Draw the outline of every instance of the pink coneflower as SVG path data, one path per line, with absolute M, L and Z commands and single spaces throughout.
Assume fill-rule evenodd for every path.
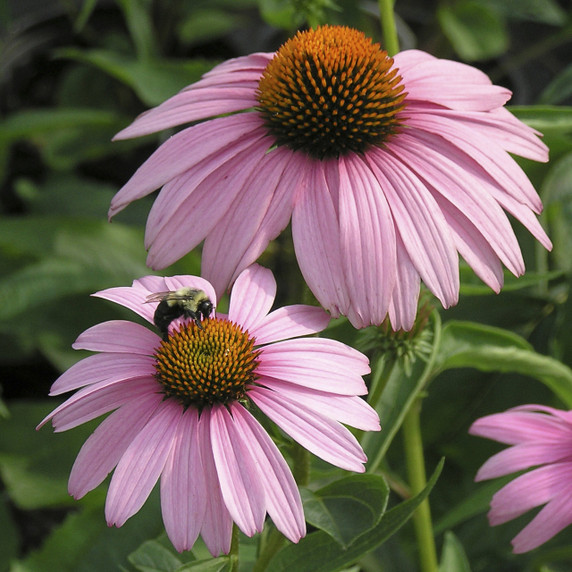
M 509 153 L 546 162 L 547 148 L 533 131 L 503 108 L 511 91 L 493 84 L 480 70 L 412 49 L 391 57 L 359 31 L 339 26 L 326 26 L 296 34 L 275 53 L 257 53 L 227 61 L 161 105 L 141 115 L 115 138 L 131 138 L 189 122 L 201 121 L 168 139 L 138 170 L 113 199 L 109 213 L 112 217 L 132 201 L 163 187 L 149 215 L 146 232 L 149 266 L 163 269 L 204 241 L 202 272 L 220 295 L 291 221 L 294 245 L 302 275 L 320 303 L 334 315 L 345 314 L 356 328 L 381 323 L 388 313 L 394 329 L 410 329 L 415 317 L 421 279 L 446 308 L 457 302 L 459 290 L 458 255 L 462 256 L 484 282 L 498 293 L 503 283 L 502 262 L 515 276 L 524 273 L 523 257 L 505 210 L 517 219 L 548 249 L 552 245 L 534 215 L 543 208 L 534 188 Z
M 51 420 L 56 431 L 63 431 L 112 411 L 84 444 L 71 471 L 68 491 L 77 499 L 100 484 L 114 468 L 105 509 L 108 525 L 120 526 L 141 508 L 160 476 L 161 505 L 166 532 L 178 551 L 191 548 L 200 533 L 213 556 L 230 551 L 232 521 L 248 536 L 262 530 L 267 512 L 283 535 L 296 543 L 305 533 L 305 524 L 299 491 L 285 459 L 256 417 L 263 414 L 297 442 L 322 459 L 348 470 L 362 472 L 366 458 L 356 439 L 342 423 L 364 430 L 380 430 L 377 414 L 359 395 L 367 393 L 362 376 L 370 371 L 366 356 L 337 341 L 316 338 L 292 339 L 324 329 L 330 317 L 320 308 L 300 305 L 288 306 L 270 312 L 277 286 L 270 270 L 254 265 L 239 275 L 232 290 L 228 315 L 217 314 L 197 324 L 194 320 L 176 319 L 164 341 L 147 327 L 128 321 L 109 321 L 93 327 L 80 335 L 73 348 L 100 352 L 72 366 L 52 385 L 52 396 L 82 388 L 54 411 L 41 424 Z M 216 304 L 215 291 L 206 280 L 192 276 L 157 277 L 145 276 L 128 287 L 111 288 L 95 294 L 131 309 L 152 323 L 156 304 L 146 302 L 153 293 L 189 287 L 201 290 Z
M 476 477 L 476 481 L 498 477 L 533 467 L 538 467 L 519 476 L 498 491 L 492 498 L 489 519 L 491 525 L 498 525 L 518 517 L 534 508 L 545 505 L 532 520 L 512 541 L 514 553 L 523 553 L 538 547 L 572 523 L 572 411 L 563 411 L 540 405 L 525 405 L 513 408 L 505 412 L 480 418 L 470 427 L 470 433 L 498 441 L 512 446 L 490 458 L 480 469 Z

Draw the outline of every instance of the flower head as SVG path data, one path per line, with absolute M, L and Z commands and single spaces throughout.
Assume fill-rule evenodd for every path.
M 512 541 L 514 553 L 526 552 L 541 545 L 572 523 L 572 411 L 563 411 L 540 405 L 525 405 L 513 408 L 503 413 L 490 415 L 479 419 L 471 426 L 469 433 L 504 443 L 511 446 L 490 458 L 478 471 L 476 481 L 485 480 L 536 467 L 516 478 L 497 492 L 492 498 L 489 519 L 491 525 L 498 525 L 518 517 L 532 509 L 544 505 L 535 517 Z
M 80 389 L 41 423 L 51 420 L 56 431 L 63 431 L 112 411 L 84 444 L 70 473 L 69 492 L 78 499 L 100 484 L 113 469 L 105 510 L 109 525 L 120 526 L 141 508 L 160 476 L 162 516 L 169 537 L 178 550 L 190 549 L 200 533 L 213 556 L 229 552 L 233 520 L 249 537 L 262 529 L 267 512 L 284 535 L 296 543 L 306 532 L 300 495 L 287 463 L 255 415 L 264 414 L 293 439 L 324 460 L 348 470 L 361 472 L 366 458 L 356 439 L 342 423 L 366 430 L 380 430 L 377 414 L 360 396 L 367 392 L 362 376 L 369 372 L 367 357 L 335 340 L 298 337 L 318 332 L 326 326 L 330 317 L 320 308 L 300 305 L 288 306 L 270 312 L 277 286 L 270 271 L 253 265 L 239 275 L 232 290 L 228 315 L 216 313 L 198 323 L 184 317 L 173 320 L 163 341 L 153 330 L 129 321 L 109 321 L 93 327 L 81 334 L 73 347 L 98 352 L 73 366 L 52 385 L 51 396 Z M 147 302 L 154 293 L 189 287 L 202 290 L 216 306 L 215 290 L 206 280 L 192 276 L 157 277 L 145 276 L 128 287 L 111 288 L 95 294 L 131 309 L 152 323 L 156 304 Z
M 508 89 L 493 85 L 481 71 L 463 64 L 436 58 L 417 50 L 404 51 L 393 58 L 359 31 L 337 25 L 299 32 L 275 53 L 257 53 L 227 61 L 156 108 L 144 113 L 116 137 L 120 139 L 139 136 L 189 122 L 199 122 L 168 139 L 140 168 L 112 200 L 110 217 L 134 200 L 162 187 L 149 216 L 145 237 L 150 267 L 163 268 L 203 242 L 202 272 L 220 295 L 291 221 L 294 245 L 301 272 L 318 301 L 335 316 L 345 314 L 356 328 L 381 323 L 388 314 L 394 329 L 409 329 L 414 322 L 421 279 L 446 308 L 457 302 L 459 290 L 458 258 L 460 254 L 482 280 L 498 293 L 503 283 L 502 263 L 517 276 L 524 272 L 523 257 L 506 212 L 521 222 L 547 249 L 552 245 L 535 217 L 543 207 L 533 187 L 510 153 L 545 162 L 549 154 L 536 133 L 502 107 L 511 96 Z

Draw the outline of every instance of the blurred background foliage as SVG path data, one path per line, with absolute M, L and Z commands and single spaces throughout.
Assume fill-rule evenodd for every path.
M 143 245 L 144 224 L 153 197 L 131 205 L 110 224 L 106 219 L 110 199 L 169 132 L 129 141 L 111 142 L 112 136 L 146 109 L 166 99 L 224 59 L 257 51 L 274 51 L 296 28 L 328 22 L 355 26 L 383 43 L 376 2 L 365 0 L 3 0 L 0 7 L 0 397 L 0 571 L 105 570 L 177 570 L 207 556 L 200 546 L 192 553 L 177 555 L 165 540 L 156 497 L 119 531 L 106 528 L 102 507 L 106 491 L 100 487 L 78 503 L 67 496 L 66 481 L 74 458 L 93 425 L 56 436 L 47 428 L 37 434 L 33 427 L 58 403 L 45 397 L 56 376 L 84 355 L 70 349 L 79 332 L 104 319 L 135 318 L 120 308 L 89 297 L 90 293 L 148 274 Z M 513 368 L 505 354 L 489 363 L 493 352 L 483 346 L 464 360 L 441 361 L 423 407 L 423 422 L 429 468 L 445 454 L 446 466 L 430 498 L 443 550 L 443 570 L 569 570 L 572 565 L 572 533 L 567 531 L 534 553 L 517 557 L 511 554 L 509 542 L 527 518 L 491 530 L 485 516 L 491 494 L 501 486 L 496 482 L 477 487 L 472 481 L 478 467 L 498 446 L 466 435 L 469 424 L 481 415 L 532 402 L 564 406 L 545 379 L 550 368 L 572 366 L 572 300 L 569 295 L 572 269 L 572 9 L 566 0 L 397 0 L 396 10 L 401 49 L 415 48 L 480 67 L 496 82 L 513 90 L 512 112 L 544 134 L 552 156 L 547 166 L 520 160 L 546 204 L 542 220 L 554 243 L 553 253 L 545 253 L 522 228 L 517 229 L 527 263 L 528 275 L 517 280 L 507 274 L 504 292 L 495 296 L 462 265 L 462 299 L 457 307 L 440 313 L 451 344 L 466 332 L 454 319 L 507 329 L 510 340 L 496 330 L 482 330 L 495 342 L 556 358 L 533 371 L 526 360 Z M 362 570 L 415 570 L 415 546 L 411 530 L 407 527 L 360 563 Z M 288 238 L 281 238 L 263 257 L 279 278 L 280 302 L 299 302 L 300 279 Z M 407 492 L 397 476 L 403 467 L 401 451 L 390 448 L 384 468 L 394 491 Z M 163 272 L 167 274 L 200 272 L 200 253 L 194 252 Z M 353 345 L 357 334 L 338 322 L 332 334 Z M 567 377 L 568 368 L 553 375 Z M 247 539 L 244 551 L 254 550 Z

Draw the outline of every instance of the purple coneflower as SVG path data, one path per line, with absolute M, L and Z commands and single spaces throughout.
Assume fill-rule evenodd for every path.
M 478 471 L 476 481 L 485 480 L 536 467 L 532 470 L 519 476 L 498 491 L 492 498 L 489 519 L 491 525 L 498 525 L 518 517 L 537 507 L 545 505 L 532 520 L 512 541 L 514 553 L 522 553 L 533 549 L 544 543 L 572 523 L 572 411 L 564 411 L 540 405 L 525 405 L 513 408 L 503 413 L 495 414 L 478 419 L 470 428 L 470 433 L 497 441 L 511 446 L 490 458 Z
M 297 337 L 321 331 L 330 319 L 321 308 L 301 305 L 286 306 L 270 312 L 277 286 L 271 271 L 255 265 L 242 272 L 233 286 L 228 315 L 217 314 L 201 322 L 200 328 L 194 320 L 176 319 L 164 341 L 147 327 L 128 321 L 109 321 L 93 327 L 80 335 L 73 348 L 100 352 L 75 364 L 52 385 L 51 396 L 80 389 L 41 423 L 51 420 L 56 431 L 64 431 L 112 411 L 84 444 L 71 471 L 68 491 L 78 499 L 100 484 L 114 468 L 105 508 L 108 524 L 120 526 L 141 508 L 160 476 L 161 505 L 165 529 L 178 551 L 191 548 L 200 533 L 212 555 L 229 552 L 233 520 L 249 537 L 262 529 L 267 512 L 283 535 L 296 543 L 306 532 L 300 495 L 289 466 L 255 415 L 264 414 L 289 436 L 322 459 L 347 470 L 362 472 L 366 458 L 357 440 L 342 423 L 364 430 L 379 430 L 379 418 L 373 409 L 359 396 L 367 392 L 362 376 L 369 372 L 368 359 L 361 353 L 335 340 Z M 128 287 L 111 288 L 95 294 L 133 310 L 151 323 L 156 305 L 148 302 L 149 295 L 189 287 L 201 290 L 216 304 L 216 293 L 206 280 L 192 276 L 157 277 L 145 276 Z
M 201 271 L 220 295 L 292 220 L 293 243 L 300 268 L 315 297 L 333 316 L 346 315 L 355 327 L 381 323 L 388 313 L 394 329 L 410 329 L 416 313 L 421 279 L 446 308 L 457 302 L 459 290 L 459 253 L 485 283 L 498 293 L 503 283 L 502 263 L 515 275 L 523 274 L 525 262 L 505 210 L 522 223 L 548 249 L 552 245 L 535 217 L 542 209 L 540 198 L 510 153 L 546 162 L 548 151 L 535 132 L 502 107 L 512 94 L 505 88 L 493 85 L 484 73 L 469 66 L 410 49 L 392 57 L 357 30 L 338 26 L 325 26 L 296 34 L 275 53 L 257 53 L 227 61 L 161 105 L 141 115 L 115 138 L 131 138 L 190 122 L 201 121 L 168 139 L 141 167 L 113 199 L 109 214 L 113 216 L 134 200 L 163 187 L 149 215 L 146 232 L 149 266 L 162 269 L 204 241 Z

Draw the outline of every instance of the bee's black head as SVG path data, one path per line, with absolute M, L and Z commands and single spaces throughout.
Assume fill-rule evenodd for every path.
M 198 311 L 203 317 L 204 319 L 208 318 L 211 314 L 213 310 L 213 304 L 208 298 L 203 300 L 199 303 L 197 307 Z

